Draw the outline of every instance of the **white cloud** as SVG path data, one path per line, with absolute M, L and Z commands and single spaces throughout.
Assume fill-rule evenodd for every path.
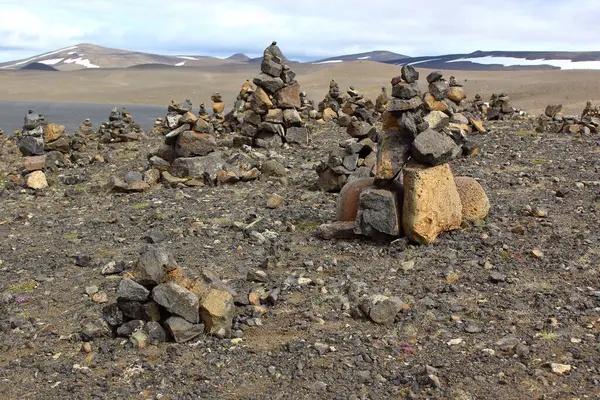
M 104 46 L 170 54 L 210 54 L 226 56 L 239 51 L 257 55 L 273 40 L 277 40 L 288 57 L 316 58 L 381 49 L 412 55 L 430 55 L 452 53 L 467 53 L 478 50 L 600 50 L 600 28 L 593 17 L 600 13 L 600 3 L 596 0 L 502 0 L 464 0 L 453 2 L 437 0 L 421 3 L 405 0 L 381 0 L 374 2 L 351 0 L 313 0 L 277 2 L 262 0 L 225 0 L 217 2 L 182 0 L 167 2 L 160 0 L 133 0 L 118 2 L 111 0 L 5 0 L 0 3 L 0 60 L 7 60 L 16 54 L 31 55 L 82 42 L 90 42 Z

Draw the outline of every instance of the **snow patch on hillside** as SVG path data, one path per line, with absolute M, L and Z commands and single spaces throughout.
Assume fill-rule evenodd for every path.
M 74 64 L 83 66 L 86 68 L 91 68 L 89 69 L 96 68 L 100 68 L 100 66 L 93 64 L 88 59 L 84 59 L 81 57 L 77 57 L 79 58 L 71 58 L 64 60 L 65 65 L 66 64 Z
M 47 57 L 53 55 L 69 50 L 75 49 L 79 46 L 72 46 L 70 47 L 64 48 L 51 52 L 42 54 L 13 64 L 1 67 L 0 68 L 1 69 L 6 69 L 15 67 L 20 65 L 29 63 L 37 60 L 41 58 Z
M 185 56 L 179 56 L 176 58 L 182 59 L 194 61 L 197 61 L 198 59 L 193 57 Z
M 469 62 L 486 65 L 502 65 L 506 67 L 511 66 L 530 66 L 549 65 L 566 70 L 595 69 L 594 70 L 600 69 L 600 61 L 573 61 L 569 59 L 537 59 L 531 60 L 522 58 L 510 57 L 505 57 L 487 56 L 483 57 L 464 58 L 448 61 L 449 62 Z
M 65 59 L 63 58 L 57 58 L 55 59 L 51 59 L 39 61 L 39 63 L 47 65 L 55 65 L 59 63 Z
M 329 61 L 325 61 L 313 63 L 313 65 L 324 64 L 341 63 L 344 61 L 342 60 L 327 60 Z
M 174 65 L 177 67 L 180 67 L 185 65 L 186 63 L 186 61 L 181 62 Z
M 357 58 L 359 60 L 366 60 L 371 58 L 371 56 L 365 56 Z

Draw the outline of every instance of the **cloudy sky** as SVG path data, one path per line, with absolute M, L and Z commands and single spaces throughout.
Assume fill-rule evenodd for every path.
M 380 50 L 388 50 L 412 56 L 472 52 L 476 50 L 600 50 L 599 0 L 430 0 L 426 2 L 402 0 L 301 0 L 297 1 L 233 0 L 206 1 L 199 0 L 0 0 L 0 62 L 22 58 L 80 43 L 91 43 L 103 46 L 163 54 L 228 56 L 237 52 L 243 52 L 250 56 L 257 56 L 273 40 L 277 40 L 287 57 L 299 60 L 311 60 L 343 54 Z

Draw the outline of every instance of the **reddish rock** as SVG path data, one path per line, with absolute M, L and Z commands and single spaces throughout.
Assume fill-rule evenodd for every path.
M 339 195 L 337 205 L 337 212 L 336 221 L 355 221 L 358 211 L 360 193 L 365 189 L 373 185 L 374 181 L 374 178 L 361 178 L 347 183 L 342 189 Z

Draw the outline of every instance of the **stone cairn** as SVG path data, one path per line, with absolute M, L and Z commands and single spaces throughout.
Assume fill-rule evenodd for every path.
M 269 148 L 281 146 L 282 142 L 304 144 L 308 142 L 308 131 L 298 111 L 301 106 L 300 95 L 300 87 L 295 78 L 296 74 L 284 62 L 285 58 L 277 45 L 274 41 L 264 52 L 264 56 L 261 65 L 261 72 L 254 78 L 253 82 L 257 87 L 255 91 L 249 95 L 249 100 L 244 107 L 243 123 L 239 127 L 240 137 L 235 140 L 237 144 Z
M 317 111 L 315 109 L 313 100 L 309 99 L 307 93 L 303 90 L 300 94 L 300 103 L 301 105 L 298 111 L 299 111 L 302 117 L 307 120 L 310 119 L 316 119 L 317 115 Z
M 143 132 L 140 126 L 134 122 L 131 114 L 127 112 L 125 107 L 123 107 L 122 111 L 118 111 L 116 107 L 113 107 L 109 116 L 109 120 L 101 125 L 98 131 L 98 133 L 102 141 L 106 143 L 117 142 L 137 141 L 143 139 Z
M 593 107 L 591 101 L 588 101 L 580 117 L 573 115 L 564 115 L 562 104 L 548 105 L 545 110 L 544 114 L 539 117 L 537 121 L 538 125 L 535 130 L 541 133 L 546 132 L 580 134 L 585 134 L 598 133 L 600 125 L 600 106 Z
M 44 171 L 49 170 L 54 170 L 58 167 L 63 167 L 69 164 L 69 158 L 77 158 L 73 152 L 81 151 L 85 146 L 87 137 L 77 133 L 71 135 L 67 134 L 64 126 L 53 123 L 47 123 L 43 115 L 35 113 L 30 109 L 24 119 L 24 125 L 19 137 L 18 143 L 19 149 L 23 156 L 23 163 L 25 178 L 25 185 L 32 189 L 45 189 L 48 185 Z
M 166 127 L 171 130 L 165 135 L 164 145 L 149 154 L 149 169 L 157 170 L 165 183 L 173 185 L 180 184 L 191 186 L 213 185 L 217 183 L 234 183 L 240 181 L 248 181 L 256 179 L 260 176 L 260 172 L 254 164 L 244 161 L 244 157 L 233 156 L 226 161 L 217 149 L 217 144 L 213 125 L 209 122 L 210 118 L 202 106 L 198 117 L 193 112 L 192 102 L 188 99 L 181 103 L 172 102 L 168 107 L 168 113 L 165 119 Z
M 232 322 L 235 312 L 234 300 L 231 290 L 222 282 L 210 275 L 204 274 L 196 278 L 189 277 L 172 256 L 159 244 L 145 246 L 141 253 L 132 274 L 128 274 L 120 280 L 117 292 L 117 302 L 104 307 L 102 311 L 103 318 L 112 328 L 116 335 L 129 338 L 136 347 L 142 348 L 151 343 L 158 343 L 172 340 L 178 343 L 188 342 L 204 334 L 214 335 L 221 338 L 231 336 Z
M 386 111 L 388 103 L 389 103 L 390 99 L 386 87 L 382 87 L 381 92 L 378 96 L 375 103 L 375 109 L 377 113 L 381 115 Z
M 513 107 L 510 103 L 510 97 L 505 93 L 500 93 L 500 95 L 492 94 L 489 101 L 488 106 L 484 106 L 483 110 L 485 114 L 488 121 L 497 120 L 506 120 L 523 114 L 519 110 Z
M 322 102 L 318 106 L 319 111 L 317 115 L 323 122 L 332 121 L 337 122 L 341 126 L 348 126 L 352 120 L 356 120 L 368 123 L 370 125 L 374 124 L 376 120 L 375 111 L 375 104 L 370 100 L 365 98 L 362 93 L 357 90 L 351 85 L 344 96 L 340 92 L 339 85 L 333 79 L 330 83 L 329 91 Z
M 422 98 L 418 83 L 419 73 L 411 66 L 403 66 L 401 76 L 392 79 L 392 98 L 383 117 L 383 129 L 377 141 L 378 147 L 375 177 L 357 179 L 345 185 L 340 193 L 337 209 L 337 222 L 319 227 L 318 234 L 323 238 L 349 238 L 361 235 L 377 239 L 392 239 L 404 235 L 411 241 L 428 244 L 435 240 L 441 232 L 458 229 L 463 221 L 473 221 L 485 218 L 490 208 L 489 200 L 480 184 L 472 178 L 466 177 L 455 178 L 448 163 L 460 154 L 460 149 L 448 134 L 431 128 L 424 99 L 428 97 L 427 93 Z M 446 99 L 449 86 L 441 77 L 440 73 L 434 72 L 427 77 L 430 95 L 436 98 Z

